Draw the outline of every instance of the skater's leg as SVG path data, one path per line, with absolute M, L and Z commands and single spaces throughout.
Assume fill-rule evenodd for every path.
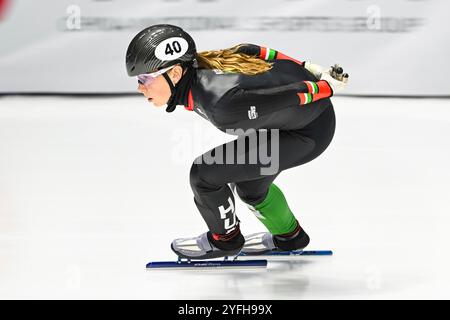
M 263 176 L 256 179 L 231 183 L 230 185 L 234 192 L 238 195 L 240 199 L 248 205 L 254 206 L 255 205 L 262 202 L 266 197 L 268 193 L 270 186 L 279 174 L 279 173 L 273 175 Z
M 235 214 L 235 202 L 233 194 L 228 184 L 252 180 L 267 181 L 266 186 L 271 182 L 282 169 L 291 166 L 296 161 L 295 157 L 290 156 L 292 148 L 297 147 L 299 152 L 308 153 L 312 148 L 313 141 L 305 138 L 301 147 L 297 142 L 297 136 L 281 131 L 276 135 L 278 151 L 273 149 L 273 153 L 277 152 L 277 171 L 272 175 L 262 175 L 262 167 L 267 168 L 267 162 L 262 161 L 259 148 L 264 147 L 268 154 L 272 155 L 272 138 L 271 134 L 263 134 L 264 138 L 260 138 L 261 133 L 257 131 L 242 139 L 242 137 L 217 147 L 202 155 L 200 159 L 209 154 L 220 160 L 213 163 L 207 163 L 198 159 L 193 163 L 190 173 L 190 182 L 194 195 L 194 201 L 211 232 L 217 235 L 228 235 L 238 226 L 239 221 Z M 256 161 L 250 161 L 250 153 L 256 151 L 257 157 Z M 244 163 L 239 163 L 237 157 L 238 153 L 244 155 Z M 258 190 L 266 194 L 266 187 L 261 185 Z M 238 144 L 244 141 L 245 149 L 238 149 Z M 250 141 L 256 141 L 256 148 Z M 258 184 L 256 181 L 253 185 L 257 188 Z
M 277 175 L 262 177 L 254 180 L 235 182 L 237 193 L 273 235 L 291 234 L 298 226 L 295 218 L 291 211 L 281 190 L 273 182 Z M 281 140 L 280 157 L 284 159 L 281 166 L 282 170 L 297 166 L 302 165 L 318 157 L 329 145 L 334 135 L 335 127 L 335 120 L 334 109 L 331 107 L 322 113 L 316 120 L 306 127 L 301 129 L 288 131 L 280 133 Z
M 290 209 L 284 196 L 280 188 L 273 183 L 277 175 L 254 180 L 237 182 L 233 184 L 239 197 L 243 200 L 274 237 L 269 239 L 269 235 L 265 235 L 266 239 L 260 241 L 265 241 L 268 246 L 276 246 L 288 250 L 296 249 L 305 247 L 309 242 L 309 238 L 300 225 Z M 314 148 L 308 153 L 298 153 L 296 159 L 290 166 L 296 166 L 304 164 L 319 156 L 328 146 L 332 139 L 335 129 L 335 120 L 334 111 L 332 108 L 324 112 L 314 123 L 307 127 L 302 129 L 289 132 L 293 137 L 298 136 L 298 147 L 294 150 L 299 150 L 303 145 L 303 150 L 308 149 L 304 147 L 304 141 L 308 142 L 313 141 Z
M 294 231 L 298 226 L 297 220 L 289 207 L 287 202 L 281 190 L 275 183 L 271 182 L 275 178 L 274 176 L 269 179 L 265 179 L 258 184 L 258 180 L 256 181 L 240 182 L 236 183 L 236 191 L 240 197 L 254 213 L 257 217 L 273 235 L 279 235 L 288 234 Z M 258 194 L 258 198 L 254 196 Z M 270 182 L 268 186 L 266 184 Z M 262 192 L 259 190 L 265 190 Z
M 276 175 L 252 181 L 239 182 L 235 184 L 237 194 L 247 205 L 254 213 L 257 218 L 265 225 L 269 233 L 263 233 L 253 234 L 248 237 L 243 252 L 250 253 L 257 251 L 259 254 L 276 249 L 286 251 L 297 249 L 302 249 L 308 245 L 309 241 L 309 237 L 301 227 L 299 223 L 290 209 L 284 196 L 280 189 L 273 182 L 276 177 Z
M 216 147 L 203 155 L 193 163 L 190 172 L 190 182 L 194 195 L 194 201 L 208 227 L 209 231 L 199 237 L 176 239 L 172 244 L 173 251 L 182 257 L 192 257 L 203 259 L 228 255 L 232 255 L 239 251 L 244 245 L 244 238 L 240 232 L 238 219 L 235 213 L 235 203 L 234 196 L 228 184 L 232 182 L 257 178 L 261 176 L 261 163 L 268 164 L 264 161 L 260 161 L 259 156 L 256 163 L 250 161 L 250 147 L 255 145 L 249 142 L 253 139 L 244 137 Z M 206 162 L 204 155 L 217 157 L 215 162 Z M 238 155 L 244 155 L 244 163 L 238 161 Z M 254 132 L 254 136 L 259 136 L 259 132 Z M 245 148 L 241 149 L 243 140 Z

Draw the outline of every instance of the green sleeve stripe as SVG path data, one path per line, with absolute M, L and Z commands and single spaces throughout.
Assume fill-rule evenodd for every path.
M 272 60 L 276 58 L 275 57 L 276 51 L 272 49 L 268 49 L 270 50 L 268 58 L 268 60 Z
M 319 91 L 318 85 L 314 82 L 312 82 L 314 90 L 312 91 L 314 91 L 313 94 L 317 94 Z

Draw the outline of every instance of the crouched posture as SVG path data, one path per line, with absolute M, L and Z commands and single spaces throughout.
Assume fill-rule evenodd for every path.
M 236 255 L 242 250 L 247 253 L 260 254 L 273 250 L 285 250 L 303 249 L 309 242 L 309 238 L 292 212 L 281 190 L 273 181 L 284 170 L 304 164 L 319 156 L 330 145 L 335 129 L 335 114 L 330 98 L 336 90 L 341 89 L 346 83 L 341 72 L 333 74 L 333 69 L 325 70 L 319 66 L 293 59 L 275 50 L 252 44 L 243 44 L 224 50 L 197 52 L 192 38 L 180 28 L 172 25 L 155 25 L 143 30 L 132 40 L 127 53 L 127 68 L 129 76 L 138 76 L 139 90 L 156 107 L 167 105 L 166 112 L 173 112 L 178 104 L 188 111 L 193 111 L 224 132 L 238 135 L 237 139 L 216 147 L 195 159 L 190 171 L 190 182 L 194 195 L 194 202 L 210 230 L 196 237 L 176 239 L 170 246 L 179 257 L 203 259 Z M 252 210 L 268 231 L 243 237 L 235 208 L 234 192 Z

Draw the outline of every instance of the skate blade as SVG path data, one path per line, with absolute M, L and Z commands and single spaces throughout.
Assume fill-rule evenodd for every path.
M 229 269 L 242 268 L 267 268 L 267 260 L 190 260 L 188 261 L 159 261 L 149 262 L 146 266 L 147 269 L 202 269 L 200 268 L 209 269 L 216 269 L 225 268 Z
M 271 251 L 261 254 L 256 254 L 240 252 L 239 257 L 253 257 L 257 256 L 264 257 L 282 257 L 303 256 L 329 256 L 334 254 L 331 250 L 294 250 L 290 251 Z

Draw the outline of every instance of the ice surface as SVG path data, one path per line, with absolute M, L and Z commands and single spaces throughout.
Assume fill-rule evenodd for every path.
M 198 235 L 207 229 L 195 206 L 189 184 L 189 168 L 194 158 L 203 152 L 234 137 L 222 133 L 196 114 L 180 109 L 171 114 L 150 106 L 140 97 L 106 98 L 32 97 L 2 97 L 0 101 L 0 298 L 50 299 L 333 299 L 450 298 L 450 259 L 448 254 L 450 215 L 450 100 L 441 99 L 373 99 L 338 97 L 333 98 L 337 119 L 336 135 L 329 148 L 318 158 L 302 166 L 282 172 L 276 181 L 285 194 L 291 208 L 311 237 L 310 249 L 333 249 L 333 257 L 298 257 L 293 262 L 281 261 L 269 263 L 268 270 L 146 271 L 145 266 L 148 261 L 175 259 L 168 245 L 174 238 Z M 263 226 L 240 200 L 235 199 L 244 234 L 263 231 Z

